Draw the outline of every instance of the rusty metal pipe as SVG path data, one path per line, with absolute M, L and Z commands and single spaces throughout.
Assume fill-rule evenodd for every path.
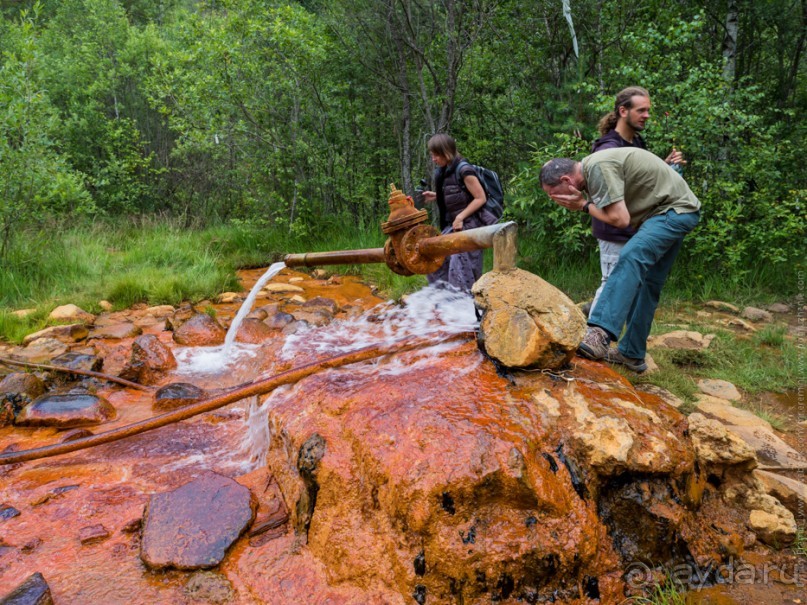
M 473 333 L 461 333 L 438 340 L 419 337 L 411 337 L 386 345 L 373 345 L 344 354 L 300 366 L 266 379 L 258 381 L 223 394 L 170 412 L 99 434 L 64 443 L 28 450 L 0 454 L 0 465 L 17 463 L 59 455 L 115 441 L 186 419 L 199 414 L 211 411 L 251 396 L 267 394 L 279 386 L 294 383 L 310 375 L 323 370 L 351 364 L 394 353 L 406 351 L 451 340 L 473 336 Z
M 284 263 L 289 267 L 309 267 L 327 265 L 345 265 L 352 264 L 385 263 L 384 248 L 367 249 L 311 253 L 289 254 L 284 257 Z
M 494 247 L 494 236 L 498 233 L 515 227 L 516 223 L 512 222 L 499 224 L 456 232 L 449 234 L 426 238 L 418 242 L 417 249 L 420 254 L 429 257 L 444 257 L 450 255 Z

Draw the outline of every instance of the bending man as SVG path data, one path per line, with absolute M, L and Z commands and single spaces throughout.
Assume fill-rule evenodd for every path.
M 636 85 L 621 90 L 616 96 L 614 110 L 603 116 L 597 126 L 601 136 L 592 145 L 592 152 L 608 149 L 626 147 L 647 148 L 644 140 L 639 133 L 643 131 L 650 116 L 651 101 L 647 90 Z M 634 228 L 619 229 L 592 217 L 592 233 L 598 241 L 602 279 L 588 310 L 587 316 L 598 302 L 604 287 L 614 267 L 625 244 L 635 233 Z M 674 148 L 665 160 L 668 165 L 679 167 L 686 163 L 681 153 Z
M 620 228 L 631 226 L 639 230 L 626 244 L 605 286 L 600 300 L 588 319 L 588 330 L 578 350 L 582 356 L 596 360 L 604 359 L 625 365 L 638 373 L 646 370 L 646 344 L 661 291 L 684 238 L 698 223 L 701 204 L 682 177 L 662 160 L 649 152 L 638 148 L 621 148 L 601 151 L 585 158 L 580 162 L 564 158 L 551 160 L 542 167 L 540 178 L 542 187 L 552 200 L 569 210 L 582 211 L 610 225 Z M 617 349 L 610 349 L 610 343 L 618 339 L 624 325 L 626 329 Z

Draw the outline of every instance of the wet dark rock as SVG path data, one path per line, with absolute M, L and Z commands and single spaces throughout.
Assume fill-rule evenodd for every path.
M 139 335 L 143 332 L 142 328 L 131 322 L 123 322 L 105 326 L 97 327 L 89 334 L 88 339 L 111 339 L 115 340 L 120 339 L 131 338 Z
M 247 528 L 253 519 L 256 504 L 249 489 L 226 477 L 210 472 L 171 492 L 153 495 L 145 509 L 140 557 L 150 569 L 174 568 L 187 570 L 202 569 L 214 567 L 222 561 L 228 549 Z
M 268 317 L 268 312 L 263 309 L 255 309 L 246 316 L 246 319 L 256 319 L 262 321 Z
M 307 310 L 318 309 L 323 309 L 330 313 L 332 316 L 338 312 L 339 308 L 338 304 L 332 299 L 324 297 L 315 297 L 305 302 L 302 306 L 302 308 Z
M 57 395 L 44 395 L 25 407 L 17 416 L 15 423 L 20 426 L 47 426 L 59 428 L 70 428 L 97 425 L 115 418 L 117 413 L 114 407 L 104 398 L 86 393 L 72 393 Z
M 187 321 L 197 313 L 193 306 L 188 303 L 184 303 L 178 308 L 168 317 L 166 317 L 166 330 L 176 331 Z
M 88 545 L 97 543 L 106 540 L 110 535 L 107 529 L 100 524 L 89 526 L 79 529 L 79 539 L 82 545 Z
M 223 344 L 226 334 L 224 328 L 212 317 L 204 313 L 198 313 L 189 319 L 174 331 L 173 340 L 179 344 L 187 346 L 213 346 Z
M 681 538 L 681 524 L 684 518 L 684 507 L 670 485 L 659 479 L 627 478 L 620 477 L 613 480 L 604 487 L 599 503 L 600 516 L 607 526 L 615 547 L 625 561 L 661 561 L 686 560 L 691 556 L 688 548 Z
M 154 396 L 153 409 L 157 411 L 167 411 L 186 406 L 204 399 L 207 397 L 206 391 L 195 385 L 188 383 L 172 383 L 158 389 Z
M 255 318 L 246 318 L 239 328 L 236 338 L 237 341 L 249 344 L 259 344 L 276 335 L 276 331 L 259 319 Z
M 326 325 L 332 321 L 333 316 L 330 312 L 323 308 L 315 308 L 311 310 L 307 309 L 302 309 L 298 311 L 294 311 L 292 314 L 297 321 L 303 321 L 311 325 L 319 327 Z
M 0 384 L 0 394 L 5 395 L 16 395 L 25 394 L 33 400 L 45 393 L 45 387 L 43 381 L 32 374 L 23 372 L 15 372 L 4 377 Z
M 189 579 L 185 587 L 184 591 L 187 596 L 194 601 L 216 604 L 221 604 L 231 601 L 234 595 L 234 590 L 231 583 L 227 577 L 219 573 L 207 571 L 193 573 Z
M 120 377 L 142 384 L 153 384 L 163 378 L 166 372 L 176 368 L 177 362 L 170 348 L 160 341 L 158 337 L 152 334 L 138 336 L 133 342 L 130 360 L 120 373 Z
M 267 326 L 272 329 L 279 330 L 285 328 L 286 326 L 294 321 L 294 316 L 291 314 L 276 310 L 273 313 L 269 313 L 264 321 Z
M 45 392 L 45 387 L 43 381 L 32 374 L 21 372 L 16 372 L 6 376 L 0 383 L 0 427 L 12 424 L 15 418 L 23 408 Z
M 10 593 L 0 599 L 0 605 L 53 605 L 53 602 L 49 586 L 40 572 L 36 572 L 30 576 L 20 585 Z
M 97 356 L 75 352 L 68 352 L 52 359 L 52 365 L 65 367 L 71 369 L 85 371 L 100 372 L 103 366 L 103 359 Z
M 85 438 L 93 435 L 93 432 L 85 428 L 76 428 L 64 432 L 60 439 L 60 443 L 65 443 L 79 439 Z
M 0 521 L 4 521 L 15 517 L 20 515 L 20 511 L 12 506 L 0 505 Z
M 288 324 L 282 329 L 282 333 L 287 336 L 295 333 L 299 330 L 310 325 L 305 321 L 293 321 Z

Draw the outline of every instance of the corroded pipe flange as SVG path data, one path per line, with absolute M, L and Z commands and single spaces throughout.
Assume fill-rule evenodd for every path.
M 384 248 L 384 254 L 385 262 L 389 269 L 395 273 L 404 276 L 410 276 L 415 274 L 415 273 L 406 268 L 399 260 L 397 256 L 391 239 L 387 239 Z
M 427 274 L 432 273 L 440 268 L 443 264 L 445 260 L 446 256 L 438 256 L 430 257 L 422 255 L 419 249 L 419 245 L 422 240 L 439 235 L 439 231 L 431 225 L 421 224 L 411 228 L 405 233 L 396 247 L 396 251 L 398 254 L 398 260 L 408 269 L 418 274 Z
M 404 230 L 427 221 L 428 219 L 428 212 L 425 210 L 420 210 L 383 223 L 381 224 L 382 232 L 387 235 L 390 235 L 398 231 Z

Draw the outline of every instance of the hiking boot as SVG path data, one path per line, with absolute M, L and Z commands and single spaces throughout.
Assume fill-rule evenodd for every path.
M 601 360 L 608 354 L 611 339 L 607 332 L 601 328 L 594 326 L 589 326 L 583 340 L 578 347 L 578 353 L 584 357 L 593 360 Z
M 610 363 L 618 364 L 622 365 L 635 372 L 640 373 L 646 371 L 648 367 L 644 359 L 626 357 L 616 348 L 610 348 L 605 355 L 605 360 Z

